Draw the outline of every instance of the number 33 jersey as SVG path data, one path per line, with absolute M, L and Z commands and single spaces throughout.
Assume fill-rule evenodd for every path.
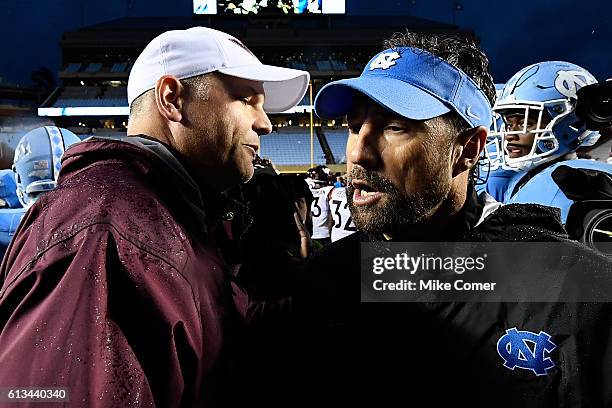
M 329 221 L 330 209 L 328 201 L 328 194 L 333 187 L 329 186 L 320 188 L 312 188 L 311 190 L 313 197 L 313 201 L 311 204 L 311 211 L 313 226 L 313 231 L 312 238 L 315 239 L 330 238 Z

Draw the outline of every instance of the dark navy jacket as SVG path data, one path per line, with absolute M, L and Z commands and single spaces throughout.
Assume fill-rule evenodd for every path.
M 293 394 L 308 388 L 313 402 L 323 395 L 339 404 L 364 404 L 374 406 L 400 406 L 565 407 L 612 407 L 612 303 L 360 303 L 360 243 L 367 238 L 361 234 L 355 234 L 327 247 L 307 264 L 292 300 L 296 318 L 294 351 L 284 367 L 288 373 L 297 366 L 288 387 L 295 387 Z M 556 210 L 538 205 L 508 205 L 496 210 L 475 227 L 482 211 L 482 203 L 474 193 L 454 220 L 452 230 L 440 240 L 471 242 L 496 241 L 567 242 L 591 277 L 597 277 L 612 289 L 612 262 L 608 258 L 566 238 Z M 545 375 L 537 376 L 530 370 L 506 368 L 497 348 L 498 341 L 512 328 L 538 334 L 541 330 L 551 335 L 556 347 L 549 355 L 555 366 Z

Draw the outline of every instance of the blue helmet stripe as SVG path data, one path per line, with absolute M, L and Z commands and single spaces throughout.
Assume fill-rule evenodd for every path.
M 52 163 L 52 167 L 53 180 L 57 181 L 59 173 L 61 166 L 61 158 L 65 150 L 64 138 L 61 132 L 58 127 L 52 126 L 45 126 L 49 139 L 51 151 Z

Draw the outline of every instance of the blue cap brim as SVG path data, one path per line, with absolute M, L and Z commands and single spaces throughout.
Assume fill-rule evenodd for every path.
M 383 107 L 403 117 L 416 120 L 426 120 L 450 112 L 451 108 L 429 93 L 415 86 L 395 78 L 387 77 L 358 77 L 333 82 L 323 87 L 316 96 L 314 106 L 316 115 L 324 119 L 331 119 L 346 115 L 351 111 L 353 104 L 354 90 L 367 96 Z

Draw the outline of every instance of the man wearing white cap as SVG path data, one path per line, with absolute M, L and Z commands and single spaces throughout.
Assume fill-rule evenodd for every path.
M 214 240 L 225 208 L 220 192 L 253 176 L 252 161 L 259 147 L 259 136 L 272 131 L 266 112 L 280 112 L 291 108 L 303 97 L 310 77 L 306 72 L 264 65 L 237 39 L 219 31 L 200 27 L 163 33 L 148 44 L 133 66 L 127 86 L 131 114 L 126 140 L 90 139 L 66 151 L 56 189 L 38 200 L 25 216 L 0 270 L 0 387 L 66 387 L 68 406 L 109 407 L 145 406 L 178 407 L 227 405 L 229 359 L 241 327 L 244 302 L 230 280 L 230 274 Z

